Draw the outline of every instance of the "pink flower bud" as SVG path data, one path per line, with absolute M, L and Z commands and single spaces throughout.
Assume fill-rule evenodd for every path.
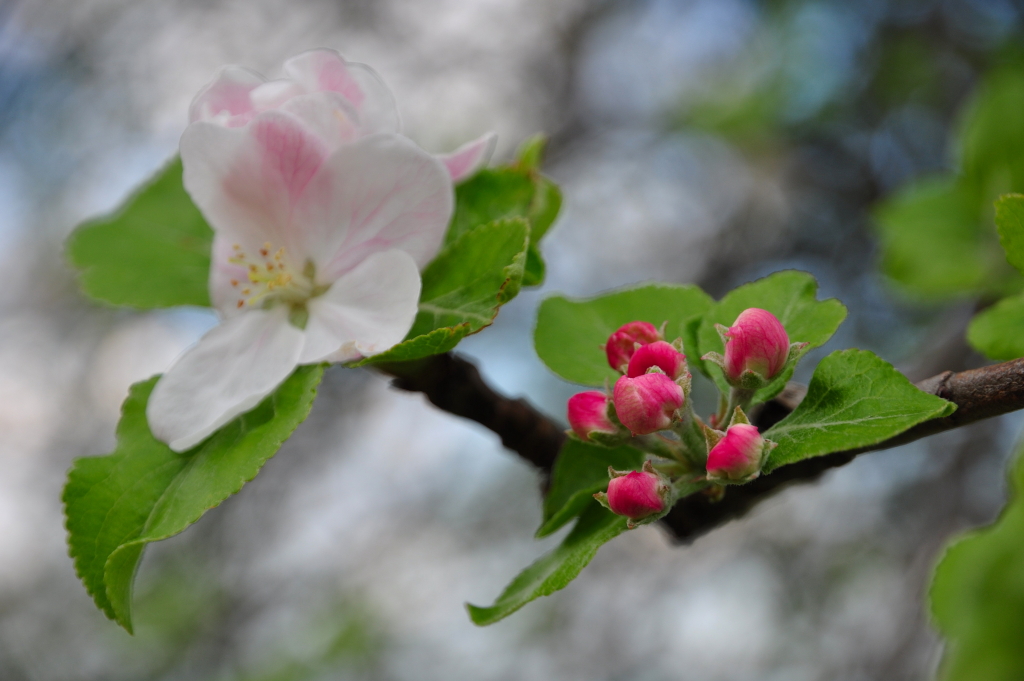
M 608 417 L 609 399 L 605 393 L 598 391 L 587 391 L 572 396 L 568 401 L 567 406 L 569 423 L 573 431 L 583 440 L 589 440 L 591 435 L 597 433 L 615 434 L 619 430 Z
M 626 324 L 610 335 L 605 347 L 609 365 L 615 370 L 624 372 L 634 352 L 637 343 L 643 346 L 661 340 L 661 336 L 657 329 L 650 323 L 639 321 L 634 321 Z
M 649 373 L 632 378 L 624 376 L 619 378 L 615 385 L 613 398 L 615 410 L 620 422 L 628 428 L 633 435 L 649 434 L 667 428 L 673 423 L 675 412 L 682 407 L 685 399 L 683 389 L 667 375 L 658 373 Z
M 748 424 L 737 424 L 730 427 L 723 438 L 710 450 L 707 462 L 708 477 L 735 481 L 747 479 L 759 473 L 765 444 L 756 427 Z
M 768 380 L 776 376 L 785 365 L 788 358 L 790 343 L 784 327 L 773 314 L 763 309 L 750 308 L 743 311 L 727 331 L 724 358 L 726 375 L 733 381 L 739 380 L 744 371 L 751 371 Z
M 664 511 L 666 503 L 663 497 L 667 490 L 657 474 L 645 471 L 634 471 L 609 480 L 606 501 L 608 506 L 613 513 L 635 520 L 650 516 Z
M 687 370 L 686 357 L 667 341 L 657 341 L 636 349 L 629 361 L 626 375 L 631 378 L 645 374 L 652 367 L 657 366 L 667 375 L 674 380 L 685 374 Z

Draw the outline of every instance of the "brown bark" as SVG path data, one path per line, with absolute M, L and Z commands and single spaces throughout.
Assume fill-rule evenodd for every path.
M 833 453 L 792 464 L 745 485 L 730 487 L 722 500 L 715 502 L 700 494 L 681 500 L 661 522 L 681 542 L 687 542 L 732 519 L 742 516 L 755 505 L 789 484 L 814 480 L 830 469 L 847 463 L 859 454 L 894 447 L 937 433 L 1024 408 L 1024 358 L 958 373 L 947 371 L 917 383 L 920 389 L 955 403 L 959 408 L 949 417 L 930 420 L 886 441 L 867 447 Z M 497 393 L 485 383 L 472 363 L 449 353 L 414 362 L 381 366 L 378 370 L 395 377 L 393 385 L 401 390 L 423 392 L 433 404 L 447 412 L 476 421 L 498 434 L 504 445 L 548 474 L 566 437 L 561 425 L 540 413 L 524 400 L 507 398 Z M 764 408 L 756 421 L 762 429 L 781 419 L 798 405 L 804 393 L 794 385 Z

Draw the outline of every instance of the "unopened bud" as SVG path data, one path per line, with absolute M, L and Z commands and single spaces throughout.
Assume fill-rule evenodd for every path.
M 601 503 L 614 513 L 630 519 L 630 527 L 635 526 L 635 521 L 663 513 L 667 509 L 671 495 L 671 487 L 667 479 L 657 473 L 649 462 L 645 462 L 642 471 L 619 472 L 609 468 L 610 479 L 606 493 L 601 492 L 594 495 Z
M 608 363 L 613 369 L 624 373 L 633 354 L 637 344 L 643 346 L 663 339 L 657 328 L 648 322 L 634 321 L 626 324 L 610 335 L 605 347 Z
M 743 311 L 725 333 L 726 340 L 724 355 L 725 373 L 730 380 L 737 382 L 745 371 L 753 372 L 766 381 L 775 377 L 785 366 L 789 355 L 790 343 L 785 328 L 773 314 L 765 310 L 757 308 L 750 308 Z
M 615 385 L 613 397 L 615 412 L 620 422 L 628 428 L 633 435 L 644 435 L 668 428 L 676 419 L 676 413 L 683 405 L 685 400 L 684 389 L 664 373 L 646 373 L 633 378 L 625 376 L 619 378 Z
M 619 429 L 611 420 L 608 413 L 610 401 L 607 395 L 600 391 L 587 391 L 572 396 L 567 403 L 568 420 L 572 429 L 582 440 L 589 441 L 593 435 L 598 434 L 615 435 Z
M 680 352 L 670 343 L 663 341 L 656 341 L 638 348 L 629 359 L 629 365 L 626 370 L 626 376 L 633 378 L 646 374 L 651 367 L 658 367 L 673 381 L 686 373 L 686 355 Z
M 707 462 L 707 475 L 709 480 L 717 480 L 733 482 L 749 481 L 757 477 L 761 470 L 765 456 L 776 445 L 763 439 L 755 426 L 745 423 L 739 423 L 729 427 L 723 437 L 721 433 L 715 433 L 717 441 L 710 449 Z M 709 445 L 713 438 L 709 435 Z

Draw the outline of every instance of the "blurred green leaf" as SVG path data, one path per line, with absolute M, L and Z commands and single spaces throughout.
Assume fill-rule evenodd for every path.
M 536 561 L 513 580 L 491 607 L 483 607 L 467 604 L 467 608 L 473 622 L 481 627 L 492 624 L 506 617 L 536 598 L 552 594 L 568 585 L 594 557 L 601 546 L 626 530 L 627 518 L 613 514 L 598 504 L 596 500 L 591 500 L 575 526 L 559 546 Z
M 931 609 L 936 623 L 948 640 L 939 678 L 945 681 L 1018 681 L 1024 677 L 1024 647 L 1020 643 L 1024 627 L 1024 465 L 1024 458 L 1018 454 L 1011 478 L 1012 498 L 997 522 L 985 529 L 971 533 L 952 544 L 937 565 L 930 590 Z
M 213 233 L 183 187 L 181 160 L 176 157 L 139 190 L 112 216 L 84 223 L 69 236 L 66 245 L 67 257 L 80 272 L 80 284 L 84 293 L 97 300 L 116 305 L 140 308 L 157 308 L 181 305 L 209 306 L 208 281 Z
M 521 285 L 529 240 L 529 226 L 525 219 L 515 218 L 497 221 L 471 230 L 449 245 L 425 268 L 418 315 L 406 339 L 386 352 L 362 360 L 355 366 L 412 360 L 450 350 L 466 335 L 476 332 L 492 323 L 501 306 L 516 296 Z
M 989 358 L 995 360 L 1009 360 L 1024 356 L 1024 294 L 1006 298 L 976 315 L 972 320 L 967 331 L 967 338 L 971 346 Z
M 646 457 L 644 453 L 629 446 L 610 448 L 582 441 L 570 436 L 561 449 L 552 471 L 550 487 L 544 501 L 543 522 L 536 534 L 538 538 L 550 535 L 578 516 L 593 502 L 593 494 L 606 489 L 609 481 L 608 467 L 618 470 L 636 470 L 641 467 Z
M 789 270 L 776 273 L 737 288 L 730 292 L 703 315 L 697 335 L 698 349 L 694 354 L 694 365 L 714 380 L 721 390 L 727 394 L 729 387 L 720 368 L 710 362 L 702 362 L 696 359 L 710 352 L 724 353 L 724 346 L 714 324 L 731 326 L 742 311 L 749 308 L 761 308 L 774 314 L 786 329 L 790 342 L 808 342 L 811 348 L 819 347 L 829 340 L 846 316 L 846 309 L 837 299 L 816 300 L 817 282 L 809 273 Z M 780 392 L 792 375 L 791 367 L 776 378 L 772 383 L 756 393 L 754 403 L 767 401 Z
M 1010 194 L 1000 197 L 995 203 L 995 220 L 1002 248 L 1004 249 L 1007 261 L 1019 271 L 1024 273 L 1024 195 L 1018 194 Z
M 686 323 L 703 314 L 712 304 L 711 298 L 698 287 L 690 285 L 650 284 L 589 298 L 574 300 L 556 295 L 544 300 L 539 309 L 534 338 L 536 351 L 548 368 L 566 380 L 586 385 L 601 386 L 607 381 L 614 382 L 620 375 L 608 366 L 606 355 L 602 349 L 610 334 L 629 321 L 646 321 L 658 327 L 667 322 L 665 336 L 668 341 L 685 336 Z M 687 356 L 692 360 L 698 355 L 686 347 Z
M 301 366 L 276 391 L 253 410 L 235 419 L 201 444 L 182 455 L 174 452 L 151 435 L 145 414 L 146 402 L 159 377 L 135 384 L 124 404 L 117 431 L 118 445 L 111 455 L 77 459 L 69 473 L 63 496 L 70 554 L 80 578 L 100 609 L 131 633 L 132 629 L 132 592 L 135 573 L 146 544 L 178 534 L 251 480 L 309 413 L 323 370 L 323 366 Z
M 948 416 L 956 409 L 953 403 L 921 391 L 888 363 L 867 350 L 848 349 L 832 353 L 820 362 L 811 379 L 806 397 L 792 413 L 764 433 L 764 437 L 777 443 L 764 468 L 766 474 L 781 466 L 824 454 L 877 444 L 927 420 Z
M 909 293 L 926 298 L 943 298 L 970 293 L 982 292 L 992 285 L 992 272 L 1001 257 L 972 197 L 955 179 L 935 178 L 909 184 L 876 208 L 875 221 L 882 248 L 882 272 Z

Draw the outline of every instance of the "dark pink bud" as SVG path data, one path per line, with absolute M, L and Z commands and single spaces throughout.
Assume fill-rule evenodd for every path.
M 723 438 L 710 450 L 707 462 L 708 477 L 735 481 L 746 479 L 760 472 L 762 455 L 765 443 L 755 426 L 747 424 L 737 424 L 730 427 Z
M 682 407 L 685 399 L 683 389 L 667 375 L 659 373 L 649 373 L 632 378 L 625 376 L 619 378 L 614 387 L 614 405 L 619 421 L 628 428 L 633 435 L 649 434 L 669 427 L 674 421 L 675 412 Z
M 625 475 L 613 478 L 609 482 L 606 501 L 608 506 L 614 513 L 636 520 L 662 512 L 665 508 L 663 483 L 655 473 L 644 471 L 633 471 Z
M 727 331 L 724 358 L 726 375 L 733 381 L 739 380 L 744 371 L 751 371 L 768 380 L 776 376 L 785 365 L 789 354 L 789 339 L 784 327 L 773 314 L 763 309 L 750 308 L 743 311 Z
M 605 393 L 598 391 L 587 391 L 572 396 L 568 401 L 567 407 L 569 424 L 574 432 L 583 440 L 589 440 L 591 435 L 596 433 L 616 434 L 618 429 L 608 417 L 609 399 Z
M 636 349 L 629 361 L 626 376 L 633 378 L 644 374 L 652 367 L 657 366 L 667 375 L 674 380 L 685 374 L 687 369 L 686 358 L 684 354 L 680 352 L 670 343 L 663 341 L 657 341 Z
M 642 346 L 661 340 L 661 336 L 657 329 L 650 323 L 639 321 L 634 321 L 626 324 L 610 335 L 605 347 L 609 365 L 617 371 L 624 372 L 634 352 L 637 342 Z

